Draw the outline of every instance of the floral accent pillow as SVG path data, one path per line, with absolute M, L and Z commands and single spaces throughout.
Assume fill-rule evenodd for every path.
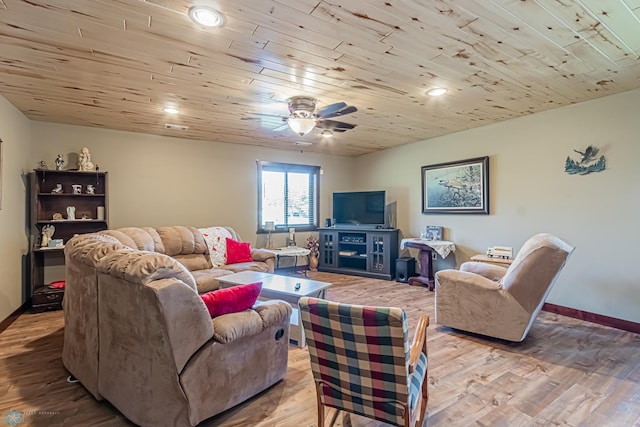
M 208 246 L 210 257 L 213 267 L 218 267 L 226 265 L 226 257 L 227 253 L 226 238 L 232 238 L 231 232 L 223 227 L 209 227 L 199 229 L 203 236 Z

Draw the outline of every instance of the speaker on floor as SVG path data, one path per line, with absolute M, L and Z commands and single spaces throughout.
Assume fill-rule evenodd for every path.
M 412 277 L 417 276 L 416 269 L 416 260 L 411 257 L 404 257 L 396 259 L 396 281 L 403 283 L 408 283 L 409 278 Z

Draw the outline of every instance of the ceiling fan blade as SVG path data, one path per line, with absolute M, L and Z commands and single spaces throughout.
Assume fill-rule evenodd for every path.
M 258 116 L 271 117 L 275 117 L 282 118 L 284 117 L 280 114 L 270 113 L 250 113 L 253 115 Z
M 346 115 L 358 111 L 356 107 L 354 106 L 347 106 L 343 108 L 326 115 L 322 116 L 322 118 L 329 118 Z
M 321 119 L 316 123 L 316 127 L 333 130 L 342 129 L 346 130 L 353 129 L 356 125 L 348 123 L 333 120 Z
M 339 103 L 332 104 L 325 107 L 319 110 L 317 114 L 319 118 L 324 118 L 333 113 L 347 106 L 347 104 L 343 102 L 339 102 Z
M 289 125 L 286 121 L 284 124 L 276 128 L 272 129 L 274 131 L 279 132 L 277 131 L 282 131 L 286 129 L 289 129 Z

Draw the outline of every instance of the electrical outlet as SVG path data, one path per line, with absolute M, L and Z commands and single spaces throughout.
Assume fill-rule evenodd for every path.
M 431 254 L 432 260 L 437 260 L 437 254 L 436 252 L 432 252 Z

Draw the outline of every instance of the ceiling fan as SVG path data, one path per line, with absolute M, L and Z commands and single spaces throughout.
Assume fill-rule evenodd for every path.
M 300 136 L 303 136 L 315 128 L 323 129 L 323 136 L 326 131 L 329 136 L 333 132 L 344 132 L 355 127 L 356 125 L 334 120 L 328 120 L 331 118 L 346 115 L 357 111 L 356 106 L 350 106 L 343 102 L 332 104 L 316 111 L 316 99 L 305 96 L 295 96 L 288 100 L 289 117 L 283 117 L 284 124 L 274 129 L 274 131 L 280 131 L 289 127 Z

